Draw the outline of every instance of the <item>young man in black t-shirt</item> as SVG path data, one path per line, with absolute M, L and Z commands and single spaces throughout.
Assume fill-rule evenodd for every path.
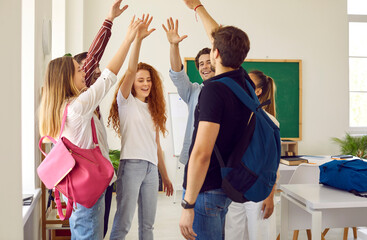
M 225 215 L 231 202 L 221 188 L 222 181 L 219 163 L 213 151 L 214 145 L 216 144 L 225 162 L 233 150 L 245 128 L 251 113 L 232 92 L 226 85 L 213 80 L 229 77 L 233 79 L 248 92 L 245 82 L 248 81 L 252 82 L 246 72 L 241 66 L 250 48 L 250 43 L 246 33 L 234 26 L 220 27 L 208 13 L 198 0 L 183 0 L 189 8 L 195 10 L 201 19 L 207 33 L 213 44 L 210 56 L 212 65 L 215 69 L 215 76 L 205 82 L 199 100 L 195 113 L 194 131 L 190 151 L 190 158 L 185 168 L 184 185 L 185 193 L 182 202 L 183 209 L 180 222 L 180 229 L 183 236 L 187 239 L 206 239 L 210 240 L 223 239 L 223 231 Z

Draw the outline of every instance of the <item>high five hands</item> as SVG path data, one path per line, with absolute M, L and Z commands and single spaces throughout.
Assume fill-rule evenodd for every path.
M 138 31 L 136 37 L 136 39 L 141 40 L 148 36 L 154 31 L 157 30 L 154 28 L 148 30 L 149 26 L 152 21 L 153 17 L 151 16 L 149 19 L 149 14 L 146 15 L 146 17 L 144 13 L 141 20 L 142 24 L 139 26 Z
M 187 35 L 180 36 L 178 33 L 178 22 L 177 18 L 174 24 L 172 17 L 168 19 L 167 20 L 167 28 L 163 23 L 162 26 L 163 28 L 166 33 L 167 37 L 168 40 L 170 44 L 176 44 L 180 43 L 183 39 L 187 38 Z
M 114 19 L 122 14 L 128 7 L 128 5 L 123 6 L 120 10 L 120 5 L 122 1 L 123 0 L 115 0 L 106 19 L 112 22 L 113 22 Z

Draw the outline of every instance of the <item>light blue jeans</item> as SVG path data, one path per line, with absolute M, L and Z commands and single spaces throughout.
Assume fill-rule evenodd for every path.
M 77 208 L 74 207 L 74 210 L 69 220 L 70 227 L 71 233 L 71 240 L 102 240 L 103 238 L 104 217 L 105 205 L 105 192 L 104 192 L 93 207 L 89 208 L 84 207 L 77 203 Z M 68 198 L 63 197 L 66 203 Z
M 215 189 L 199 193 L 197 198 L 194 209 L 195 214 L 194 218 L 193 227 L 194 232 L 197 234 L 196 240 L 224 240 L 224 230 L 225 216 L 228 210 L 228 207 L 232 201 L 229 199 L 222 189 Z M 184 198 L 185 191 L 184 189 L 183 196 Z
M 116 191 L 117 206 L 110 238 L 112 240 L 124 240 L 130 229 L 132 220 L 134 215 L 137 202 L 138 204 L 139 240 L 150 240 L 154 239 L 153 234 L 153 227 L 156 213 L 158 192 L 158 171 L 157 166 L 145 160 L 131 159 L 121 160 L 118 172 Z

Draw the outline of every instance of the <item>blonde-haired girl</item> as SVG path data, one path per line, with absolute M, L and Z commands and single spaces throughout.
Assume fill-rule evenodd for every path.
M 116 77 L 125 59 L 130 46 L 136 35 L 138 27 L 143 23 L 133 18 L 130 24 L 125 38 L 123 42 L 115 55 L 108 64 L 106 68 L 94 84 L 89 88 L 86 87 L 85 78 L 85 74 L 77 62 L 71 57 L 63 57 L 52 60 L 48 66 L 44 83 L 39 118 L 39 127 L 41 135 L 48 135 L 55 138 L 59 136 L 62 116 L 65 108 L 68 105 L 67 117 L 65 127 L 62 135 L 66 137 L 73 143 L 81 148 L 94 148 L 92 136 L 91 119 L 93 118 L 95 125 L 100 149 L 105 158 L 109 159 L 107 139 L 106 132 L 103 124 L 94 112 L 96 108 L 100 103 L 109 90 L 116 81 Z M 85 239 L 103 239 L 104 196 L 104 193 L 92 208 L 86 208 L 79 204 L 77 206 L 69 219 L 72 238 L 80 240 Z

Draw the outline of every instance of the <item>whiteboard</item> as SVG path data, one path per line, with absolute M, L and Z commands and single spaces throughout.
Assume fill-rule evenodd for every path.
M 188 116 L 188 109 L 187 105 L 178 94 L 179 93 L 168 93 L 169 109 L 170 118 L 171 122 L 171 134 L 173 142 L 174 154 L 177 158 L 180 154 L 183 146 L 184 138 L 186 127 Z

